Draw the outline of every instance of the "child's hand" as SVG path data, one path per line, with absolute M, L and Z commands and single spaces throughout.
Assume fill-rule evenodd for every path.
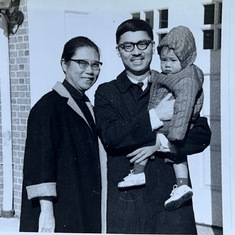
M 173 96 L 171 94 L 167 94 L 169 95 L 166 95 L 154 109 L 158 117 L 161 121 L 164 121 L 171 120 L 173 115 L 175 99 L 169 99 Z

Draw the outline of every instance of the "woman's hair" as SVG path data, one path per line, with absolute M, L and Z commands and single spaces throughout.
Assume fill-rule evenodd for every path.
M 63 53 L 62 54 L 61 61 L 63 60 L 66 62 L 70 60 L 73 56 L 78 48 L 87 47 L 88 47 L 92 48 L 96 50 L 100 58 L 100 51 L 97 45 L 92 41 L 88 38 L 83 36 L 79 36 L 71 39 L 64 45 Z
M 120 24 L 118 28 L 117 27 L 116 36 L 116 44 L 118 44 L 121 36 L 125 33 L 130 31 L 133 32 L 140 31 L 144 31 L 148 34 L 152 41 L 153 39 L 153 31 L 151 27 L 146 21 L 138 19 L 129 19 Z

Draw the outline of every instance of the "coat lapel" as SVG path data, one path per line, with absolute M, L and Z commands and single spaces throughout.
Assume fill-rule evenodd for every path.
M 101 171 L 102 187 L 102 200 L 101 204 L 102 222 L 102 233 L 105 234 L 106 232 L 106 221 L 107 201 L 107 155 L 105 150 L 99 138 L 98 139 L 99 151 Z M 68 98 L 68 104 L 76 113 L 82 117 L 90 128 L 91 128 L 89 124 L 81 110 L 76 103 L 70 94 L 60 82 L 57 82 L 53 88 L 57 93 L 63 97 Z M 90 102 L 86 102 L 86 103 L 88 107 L 91 112 L 93 119 L 94 115 L 93 108 Z
M 94 121 L 95 123 L 95 118 L 92 104 L 90 102 L 86 102 L 86 104 L 88 107 L 88 108 L 90 111 Z
M 81 116 L 90 128 L 91 128 L 88 122 L 83 113 L 79 107 L 76 103 L 75 101 L 67 90 L 62 84 L 63 83 L 57 82 L 53 88 L 57 93 L 63 97 L 68 98 L 67 104 L 80 116 Z M 93 118 L 94 120 L 94 115 L 91 103 L 90 102 L 86 102 L 86 103 L 88 107 L 91 112 Z

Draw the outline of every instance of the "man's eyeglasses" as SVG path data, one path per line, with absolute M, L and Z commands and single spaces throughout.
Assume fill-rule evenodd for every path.
M 127 52 L 132 52 L 134 50 L 135 46 L 136 45 L 139 50 L 143 50 L 147 49 L 148 46 L 152 43 L 154 43 L 154 41 L 150 40 L 140 40 L 142 41 L 138 41 L 137 43 L 130 42 L 126 42 L 122 44 L 118 44 L 117 47 L 119 47 L 126 51 Z
M 70 61 L 76 62 L 79 66 L 81 69 L 85 69 L 90 65 L 92 69 L 96 71 L 99 70 L 100 70 L 101 66 L 102 66 L 102 62 L 96 61 L 88 62 L 90 61 L 85 60 L 77 59 L 79 60 L 74 59 L 70 59 Z

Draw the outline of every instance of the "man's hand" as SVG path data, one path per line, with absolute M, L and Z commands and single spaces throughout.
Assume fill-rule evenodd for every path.
M 173 96 L 170 94 L 167 95 L 167 96 L 163 98 L 160 102 L 154 109 L 158 117 L 161 121 L 164 121 L 171 120 L 173 115 L 175 99 L 168 100 Z
M 131 158 L 130 161 L 132 163 L 139 163 L 152 156 L 153 156 L 154 153 L 160 149 L 160 143 L 159 138 L 156 138 L 156 144 L 152 146 L 148 146 L 139 148 L 132 152 L 127 155 L 127 157 Z
M 54 233 L 55 227 L 55 221 L 53 209 L 53 203 L 51 199 L 40 198 L 39 201 L 40 199 L 41 212 L 39 218 L 39 225 L 38 232 L 43 233 Z

